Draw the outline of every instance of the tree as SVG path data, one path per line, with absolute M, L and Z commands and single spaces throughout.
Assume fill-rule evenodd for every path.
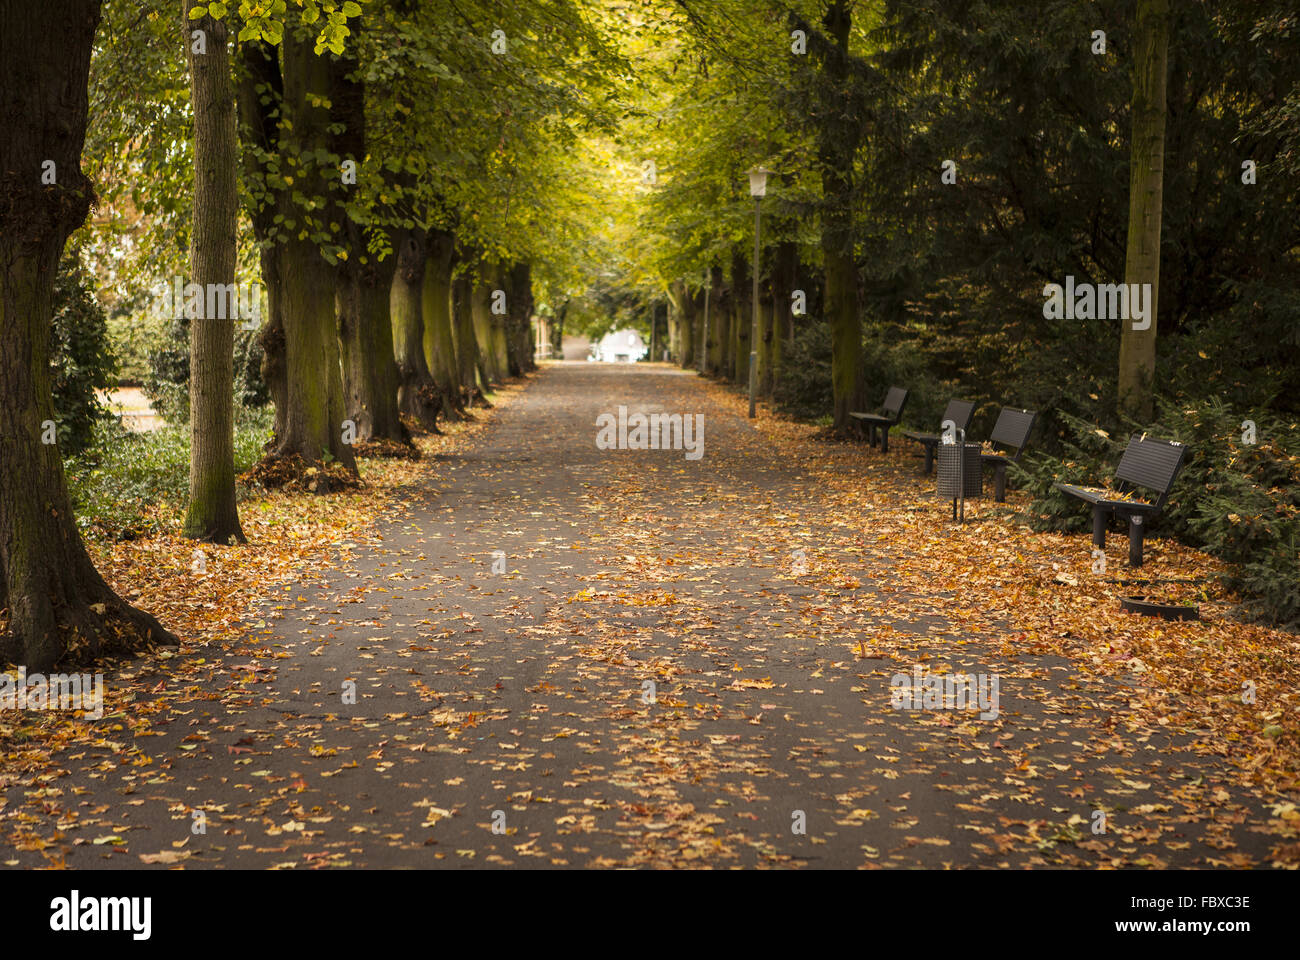
M 860 135 L 857 119 L 848 102 L 851 95 L 849 42 L 852 12 L 849 0 L 832 0 L 827 5 L 821 22 L 827 36 L 816 45 L 822 70 L 819 87 L 823 93 L 818 116 L 818 151 L 823 193 L 821 221 L 821 245 L 825 276 L 825 314 L 830 326 L 832 346 L 833 425 L 836 432 L 852 432 L 851 410 L 859 409 L 862 398 L 862 352 L 852 211 L 856 146 Z
M 368 149 L 365 82 L 354 42 L 343 55 L 331 58 L 331 153 L 338 157 L 339 171 L 330 205 L 330 228 L 337 226 L 341 248 L 334 257 L 335 293 L 346 417 L 354 423 L 356 439 L 409 443 L 409 435 L 399 419 L 398 382 L 390 308 L 391 289 L 396 269 L 395 252 L 385 247 L 392 229 L 384 222 L 391 206 L 380 199 L 391 186 L 382 165 L 367 163 Z M 361 40 L 361 21 L 353 28 L 354 40 Z M 367 227 L 377 243 L 367 242 Z
M 1169 0 L 1138 0 L 1134 41 L 1134 62 L 1128 239 L 1125 275 L 1126 284 L 1149 285 L 1149 310 L 1143 330 L 1130 320 L 1122 327 L 1119 366 L 1119 409 L 1142 422 L 1152 419 L 1157 333 L 1166 113 L 1166 92 L 1168 72 Z
M 236 226 L 238 212 L 236 107 L 227 45 L 229 36 L 225 23 L 211 16 L 191 17 L 198 0 L 182 0 L 182 12 L 192 28 L 185 44 L 190 73 L 194 128 L 193 227 L 191 237 L 191 280 L 204 292 L 201 315 L 190 318 L 190 437 L 189 504 L 183 527 L 185 537 L 219 543 L 245 540 L 236 506 L 233 403 L 235 306 Z M 231 291 L 217 307 L 222 295 L 213 291 Z
M 344 441 L 345 402 L 340 371 L 340 356 L 335 314 L 334 273 L 322 253 L 321 244 L 332 239 L 321 215 L 328 192 L 328 147 L 330 67 L 313 49 L 311 37 L 301 29 L 287 28 L 282 42 L 284 99 L 278 134 L 283 172 L 276 177 L 292 190 L 281 190 L 279 216 L 284 226 L 278 276 L 282 297 L 277 319 L 283 330 L 283 343 L 267 345 L 268 359 L 277 347 L 276 363 L 283 363 L 280 391 L 283 397 L 283 418 L 277 413 L 277 432 L 270 458 L 297 457 L 312 463 L 332 458 L 354 474 L 357 466 L 350 444 Z
M 0 514 L 0 599 L 9 609 L 8 629 L 0 639 L 0 657 L 40 670 L 110 652 L 128 652 L 143 643 L 175 640 L 152 616 L 127 604 L 105 583 L 87 554 L 72 513 L 57 444 L 42 442 L 54 415 L 50 385 L 49 347 L 53 285 L 66 239 L 84 221 L 95 194 L 80 165 L 88 108 L 87 84 L 92 45 L 100 16 L 100 4 L 81 0 L 52 0 L 39 6 L 11 3 L 0 5 L 0 123 L 0 265 Z

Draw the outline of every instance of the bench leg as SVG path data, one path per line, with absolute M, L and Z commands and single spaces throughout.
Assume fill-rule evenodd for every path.
M 1129 560 L 1132 567 L 1141 567 L 1143 562 L 1143 549 L 1144 527 L 1142 515 L 1131 516 L 1129 522 Z
M 924 464 L 923 473 L 928 476 L 932 472 L 934 457 L 934 445 L 928 443 L 924 445 Z
M 1093 546 L 1104 549 L 1105 545 L 1107 514 L 1104 508 L 1099 505 L 1094 505 L 1093 510 Z
M 995 464 L 995 502 L 1000 503 L 1005 502 L 1006 484 L 1006 469 L 1005 464 Z

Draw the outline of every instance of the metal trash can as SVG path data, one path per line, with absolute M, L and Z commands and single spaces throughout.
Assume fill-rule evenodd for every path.
M 983 478 L 980 443 L 940 443 L 937 448 L 937 487 L 939 495 L 953 499 L 953 519 L 957 519 L 957 499 L 963 500 L 963 517 L 964 519 L 964 499 L 982 496 L 982 482 Z M 963 452 L 964 456 L 959 456 L 959 451 Z

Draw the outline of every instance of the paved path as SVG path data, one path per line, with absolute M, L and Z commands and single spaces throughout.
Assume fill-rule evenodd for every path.
M 866 531 L 841 522 L 797 459 L 783 454 L 692 374 L 665 367 L 577 363 L 548 366 L 469 450 L 433 465 L 434 479 L 381 524 L 383 543 L 271 610 L 247 705 L 193 703 L 146 743 L 151 765 L 121 766 L 109 748 L 71 755 L 62 800 L 81 820 L 59 843 L 70 867 L 138 866 L 140 853 L 183 857 L 185 866 L 516 867 L 662 865 L 855 867 L 1137 863 L 1202 865 L 1234 842 L 1262 857 L 1269 840 L 1207 812 L 1232 790 L 1210 760 L 1157 735 L 1121 738 L 1125 689 L 1079 680 L 1062 659 L 1005 656 L 997 625 L 966 628 L 950 586 L 937 583 L 921 613 L 888 586 L 893 556 Z M 1000 675 L 1000 716 L 891 710 L 889 677 L 933 656 L 959 670 Z M 703 413 L 706 423 L 704 456 L 690 461 L 679 451 L 597 450 L 595 419 L 623 404 L 633 412 Z M 1093 838 L 1090 816 L 1102 804 L 1125 823 L 1125 837 Z M 896 640 L 889 659 L 857 659 L 886 633 Z M 38 852 L 9 853 L 24 866 L 44 863 Z M 206 834 L 190 831 L 197 808 L 208 818 Z M 1171 825 L 1169 796 L 1186 797 Z M 845 447 L 845 470 L 865 452 Z M 816 554 L 818 576 L 799 569 Z M 120 841 L 91 842 L 108 830 Z

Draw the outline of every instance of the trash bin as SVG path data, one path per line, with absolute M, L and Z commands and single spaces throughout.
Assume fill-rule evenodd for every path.
M 939 495 L 953 499 L 953 517 L 957 520 L 957 500 L 982 496 L 982 481 L 981 444 L 968 442 L 963 444 L 953 443 L 939 443 L 937 450 L 937 486 Z

